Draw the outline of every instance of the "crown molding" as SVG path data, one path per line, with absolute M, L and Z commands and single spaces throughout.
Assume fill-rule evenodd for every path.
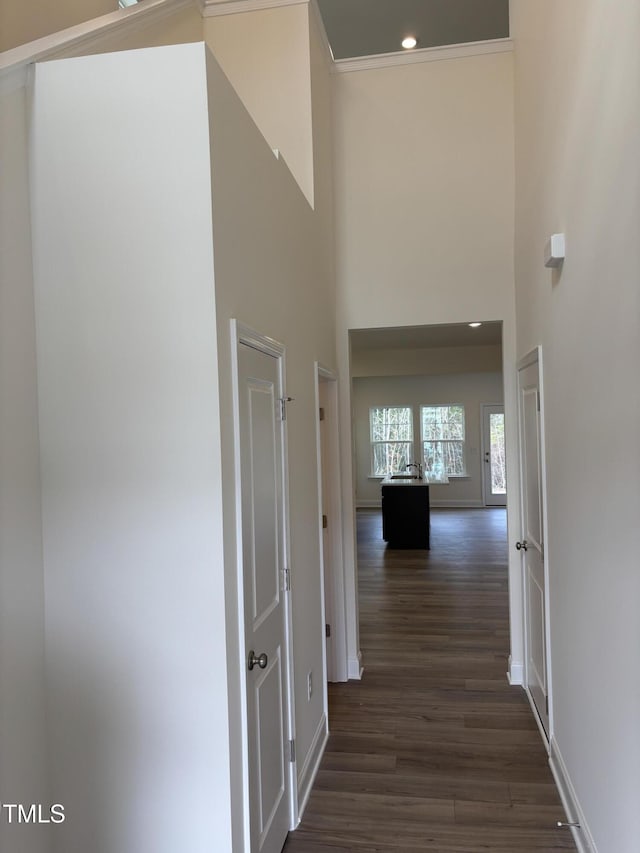
M 203 18 L 214 17 L 247 12 L 251 12 L 288 6 L 301 5 L 308 5 L 311 0 L 198 0 L 198 4 L 200 8 Z
M 22 80 L 22 86 L 26 81 L 25 68 L 35 62 L 52 59 L 79 55 L 88 49 L 98 46 L 105 40 L 115 35 L 124 35 L 143 28 L 165 17 L 169 17 L 184 7 L 193 5 L 194 0 L 144 0 L 144 2 L 124 9 L 119 9 L 115 11 L 4 52 L 0 54 L 0 90 L 4 90 L 4 85 L 15 88 L 16 81 Z
M 513 52 L 513 41 L 509 38 L 499 39 L 397 52 L 350 59 L 342 59 L 334 60 L 333 72 L 343 73 L 436 61 L 440 61 L 480 55 L 509 52 Z

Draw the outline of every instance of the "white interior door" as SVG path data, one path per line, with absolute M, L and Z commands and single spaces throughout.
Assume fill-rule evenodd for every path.
M 525 605 L 525 685 L 529 692 L 546 733 L 549 734 L 548 707 L 548 681 L 546 640 L 547 620 L 546 593 L 544 562 L 543 484 L 542 469 L 543 464 L 540 401 L 539 365 L 537 357 L 519 370 L 520 437 L 522 508 L 522 536 L 517 545 L 522 555 Z
M 482 408 L 482 422 L 483 476 L 484 506 L 506 506 L 506 468 L 504 407 L 500 405 L 492 405 L 484 404 Z
M 287 682 L 286 610 L 284 574 L 285 562 L 284 514 L 283 427 L 280 416 L 280 360 L 241 343 L 238 347 L 238 391 L 240 438 L 242 537 L 242 554 L 244 587 L 245 665 L 247 707 L 250 823 L 250 853 L 281 853 L 290 824 L 289 804 L 288 693 Z

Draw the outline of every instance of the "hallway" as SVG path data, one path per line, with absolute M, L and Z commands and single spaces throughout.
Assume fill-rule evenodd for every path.
M 329 742 L 300 828 L 289 836 L 284 853 L 398 853 L 408 851 L 536 853 L 575 849 L 569 830 L 556 828 L 556 821 L 566 819 L 552 778 L 543 744 L 523 690 L 508 685 L 506 677 L 509 640 L 505 510 L 436 510 L 432 512 L 432 551 L 388 550 L 381 537 L 381 518 L 379 510 L 358 510 L 360 633 L 365 670 L 362 682 L 329 685 Z

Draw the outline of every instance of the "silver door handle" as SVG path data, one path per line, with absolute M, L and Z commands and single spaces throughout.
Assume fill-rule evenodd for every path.
M 251 672 L 256 664 L 260 669 L 265 669 L 268 663 L 268 659 L 266 653 L 263 653 L 256 657 L 255 652 L 251 650 L 248 657 L 248 668 Z
M 527 546 L 528 544 L 526 540 L 521 541 L 523 542 L 516 542 L 516 549 L 520 551 L 520 550 L 524 550 L 525 552 L 528 550 Z

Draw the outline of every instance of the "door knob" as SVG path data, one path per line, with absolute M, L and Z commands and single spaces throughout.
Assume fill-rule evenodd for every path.
M 251 672 L 256 664 L 260 669 L 265 669 L 268 663 L 268 659 L 266 653 L 263 653 L 256 657 L 255 652 L 251 650 L 248 657 L 248 668 Z
M 527 551 L 527 542 L 528 541 L 524 540 L 521 542 L 516 542 L 516 549 L 520 551 L 521 550 Z

